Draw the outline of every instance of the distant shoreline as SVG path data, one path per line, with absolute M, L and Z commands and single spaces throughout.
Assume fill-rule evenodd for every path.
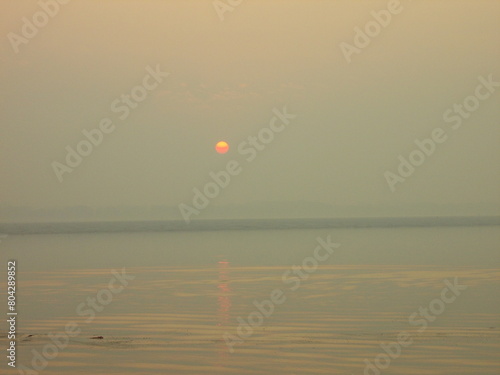
M 404 227 L 428 227 L 493 226 L 500 225 L 500 216 L 457 216 L 453 217 L 368 217 L 346 218 L 300 218 L 278 219 L 227 219 L 193 220 L 189 224 L 181 220 L 120 221 L 74 222 L 6 223 L 0 223 L 0 234 L 14 235 L 29 234 L 54 234 L 87 233 L 140 232 L 194 231 L 248 230 L 271 230 L 304 229 L 351 228 L 381 228 Z

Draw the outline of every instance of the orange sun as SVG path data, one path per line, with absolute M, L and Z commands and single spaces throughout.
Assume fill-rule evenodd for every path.
M 223 141 L 219 141 L 216 145 L 215 147 L 216 151 L 220 154 L 224 154 L 229 151 L 229 146 L 227 142 Z

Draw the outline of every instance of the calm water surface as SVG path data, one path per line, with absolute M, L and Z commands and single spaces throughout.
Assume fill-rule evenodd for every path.
M 66 324 L 72 322 L 82 330 L 37 373 L 46 374 L 350 374 L 377 373 L 364 367 L 385 352 L 380 346 L 394 341 L 404 331 L 413 340 L 379 373 L 388 374 L 500 374 L 500 232 L 498 227 L 450 228 L 340 229 L 264 231 L 137 233 L 10 236 L 2 240 L 0 260 L 16 259 L 18 264 L 18 364 L 30 369 L 36 352 L 43 353 L 51 342 L 50 336 L 61 334 Z M 331 256 L 303 274 L 308 278 L 284 282 L 283 274 L 291 271 L 314 253 L 318 237 L 328 237 L 341 245 Z M 409 317 L 421 308 L 438 307 L 445 280 L 453 282 L 456 278 L 465 289 L 421 330 L 422 325 L 410 324 Z M 272 314 L 259 320 L 251 332 L 240 327 L 240 340 L 229 349 L 227 337 L 238 337 L 239 324 L 260 316 L 254 303 L 269 299 L 274 289 L 282 290 L 284 302 L 275 306 Z M 120 293 L 103 292 L 113 277 L 112 270 L 123 271 L 132 278 Z M 113 298 L 107 305 L 90 308 L 86 299 L 99 297 L 106 302 L 110 294 Z M 2 374 L 18 374 L 2 360 Z M 6 325 L 2 325 L 2 348 L 6 347 Z M 7 300 L 2 288 L 1 301 Z M 2 265 L 2 280 L 7 277 Z M 39 358 L 35 365 L 45 365 Z

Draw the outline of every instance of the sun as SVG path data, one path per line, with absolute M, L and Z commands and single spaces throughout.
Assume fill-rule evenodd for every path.
M 229 151 L 229 146 L 227 142 L 223 141 L 219 141 L 216 145 L 215 147 L 216 151 L 220 154 L 224 154 Z

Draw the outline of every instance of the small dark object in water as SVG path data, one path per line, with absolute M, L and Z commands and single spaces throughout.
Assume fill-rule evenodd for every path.
M 92 337 L 90 338 L 92 339 L 103 339 L 103 336 L 94 336 Z

